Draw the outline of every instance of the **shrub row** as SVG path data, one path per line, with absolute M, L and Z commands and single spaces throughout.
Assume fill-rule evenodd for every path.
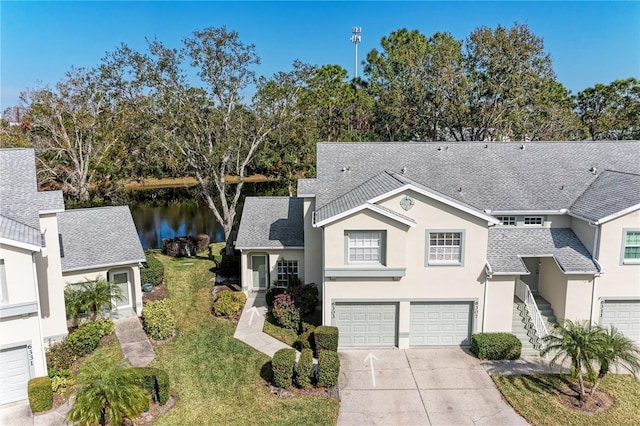
M 337 386 L 340 368 L 340 361 L 337 352 L 326 350 L 318 350 L 318 386 L 327 387 L 332 387 Z
M 58 370 L 62 370 L 69 369 L 75 360 L 92 352 L 98 347 L 101 338 L 114 332 L 115 328 L 112 320 L 107 318 L 86 323 L 73 332 L 66 338 L 60 342 L 52 344 L 46 352 L 47 364 L 51 369 Z
M 296 383 L 300 388 L 306 388 L 310 387 L 312 382 L 311 380 L 313 372 L 313 353 L 311 349 L 306 349 L 306 348 L 301 351 L 301 354 L 297 365 L 295 377 Z
M 277 351 L 272 358 L 272 365 L 274 385 L 280 388 L 287 388 L 291 386 L 293 377 L 295 363 L 296 361 L 296 353 L 295 349 L 289 348 L 285 348 Z
M 37 377 L 28 381 L 28 397 L 31 409 L 33 413 L 47 411 L 51 409 L 53 405 L 53 395 L 51 379 L 47 376 L 42 377 Z
M 145 304 L 142 314 L 143 327 L 147 335 L 154 340 L 163 340 L 172 336 L 176 327 L 176 319 L 172 312 L 170 301 L 167 299 L 162 299 L 160 300 L 152 301 Z
M 146 258 L 147 268 L 141 270 L 141 283 L 151 283 L 155 286 L 161 284 L 164 278 L 164 265 L 151 253 L 147 253 Z
M 169 382 L 169 376 L 164 370 L 150 367 L 132 367 L 135 382 L 141 387 L 148 391 L 153 401 L 163 405 L 168 401 L 170 395 Z
M 277 350 L 272 360 L 272 365 L 274 385 L 281 388 L 287 388 L 292 386 L 294 377 L 296 386 L 303 388 L 307 388 L 312 385 L 314 380 L 313 367 L 313 352 L 309 349 L 303 349 L 296 368 L 296 350 L 289 348 Z M 326 387 L 333 387 L 337 386 L 340 369 L 340 362 L 337 352 L 325 350 L 320 350 L 318 356 L 317 377 L 315 381 L 317 386 Z
M 246 296 L 243 292 L 229 291 L 223 291 L 218 293 L 217 298 L 213 305 L 213 311 L 216 316 L 223 316 L 229 318 L 234 316 L 239 310 L 243 308 L 246 302 Z
M 339 330 L 337 327 L 329 326 L 318 326 L 313 332 L 315 343 L 316 352 L 319 354 L 322 350 L 337 352 L 338 348 Z
M 471 352 L 481 359 L 496 360 L 514 360 L 519 358 L 521 354 L 522 344 L 518 338 L 514 335 L 509 333 L 478 333 L 472 335 L 471 342 Z

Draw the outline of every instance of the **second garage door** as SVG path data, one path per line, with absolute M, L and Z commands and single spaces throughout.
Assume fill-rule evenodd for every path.
M 354 347 L 394 347 L 397 343 L 397 303 L 334 303 L 334 321 L 333 325 L 339 327 L 339 346 L 343 348 Z
M 470 345 L 472 302 L 421 302 L 419 303 L 411 303 L 410 311 L 410 345 L 415 346 L 444 345 L 452 345 L 463 346 Z
M 619 331 L 640 346 L 640 300 L 605 300 L 602 306 L 600 325 L 608 329 L 612 324 Z

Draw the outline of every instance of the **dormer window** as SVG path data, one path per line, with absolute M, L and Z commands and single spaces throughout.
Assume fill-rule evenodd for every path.
M 516 217 L 514 216 L 496 216 L 496 217 L 501 223 L 501 225 L 508 226 L 516 226 Z
M 523 220 L 525 226 L 542 226 L 544 222 L 543 217 L 541 216 L 525 216 Z

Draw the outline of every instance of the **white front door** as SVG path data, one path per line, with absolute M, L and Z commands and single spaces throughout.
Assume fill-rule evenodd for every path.
M 114 299 L 113 304 L 118 308 L 127 308 L 132 307 L 132 303 L 131 286 L 130 282 L 129 273 L 127 270 L 123 270 L 119 271 L 110 271 L 110 281 L 114 282 L 116 286 L 120 288 L 120 294 L 122 298 L 120 300 Z
M 252 288 L 257 290 L 260 289 L 266 289 L 268 282 L 268 272 L 267 268 L 268 262 L 266 255 L 251 255 L 252 281 Z

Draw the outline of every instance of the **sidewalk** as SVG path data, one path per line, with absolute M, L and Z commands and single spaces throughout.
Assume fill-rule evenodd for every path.
M 291 347 L 267 334 L 262 332 L 267 311 L 267 306 L 264 294 L 257 293 L 250 293 L 248 297 L 242 314 L 235 331 L 234 338 L 238 339 L 271 357 L 280 349 Z M 300 356 L 298 351 L 297 356 Z
M 115 333 L 120 343 L 124 355 L 134 367 L 143 367 L 149 364 L 155 357 L 155 353 L 146 334 L 143 329 L 138 316 L 131 317 L 114 320 L 115 329 Z

